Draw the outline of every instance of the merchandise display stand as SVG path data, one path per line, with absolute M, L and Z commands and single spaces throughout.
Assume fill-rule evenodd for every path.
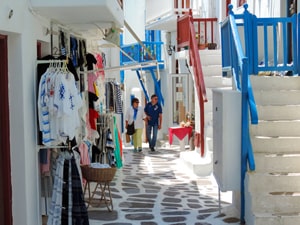
M 93 168 L 89 166 L 81 166 L 82 172 L 83 177 L 86 179 L 86 183 L 84 189 L 84 194 L 86 193 L 86 189 L 88 189 L 88 193 L 87 208 L 92 203 L 99 202 L 98 206 L 99 205 L 103 202 L 104 202 L 109 212 L 113 211 L 113 204 L 110 187 L 110 183 L 114 177 L 115 176 L 116 168 Z M 97 189 L 100 189 L 100 198 L 96 199 L 95 196 Z M 91 182 L 95 182 L 96 184 L 91 196 Z

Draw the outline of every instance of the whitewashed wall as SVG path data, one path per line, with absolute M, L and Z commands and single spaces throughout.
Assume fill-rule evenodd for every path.
M 145 0 L 124 0 L 124 17 L 127 22 L 134 31 L 141 41 L 145 41 L 145 20 L 144 22 L 145 14 Z M 124 108 L 126 113 L 126 109 L 131 106 L 130 98 L 131 93 L 132 95 L 132 90 L 140 89 L 142 93 L 143 92 L 140 85 L 136 72 L 129 70 L 125 70 L 125 77 L 124 81 L 125 85 Z M 130 33 L 127 29 L 124 28 L 123 39 L 124 44 L 128 44 L 137 43 L 137 41 Z M 140 105 L 144 107 L 142 99 L 140 100 Z
M 8 36 L 8 60 L 10 120 L 10 133 L 12 192 L 12 200 L 13 224 L 17 225 L 22 224 L 41 224 L 41 218 L 39 212 L 39 204 L 38 173 L 37 160 L 36 137 L 35 96 L 34 92 L 35 88 L 35 75 L 36 43 L 38 39 L 47 42 L 50 38 L 43 35 L 45 27 L 49 26 L 49 22 L 46 20 L 30 13 L 29 8 L 28 1 L 22 0 L 2 0 L 0 3 L 0 33 Z M 10 10 L 14 10 L 11 18 L 9 20 L 8 15 Z

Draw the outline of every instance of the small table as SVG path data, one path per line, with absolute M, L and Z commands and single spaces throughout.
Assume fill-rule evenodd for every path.
M 188 135 L 188 139 L 190 139 L 192 135 L 193 128 L 190 126 L 186 127 L 170 127 L 169 130 L 169 141 L 170 145 L 172 145 L 173 139 L 173 135 L 175 135 L 180 141 L 180 149 L 183 150 L 185 149 L 184 139 L 186 135 Z

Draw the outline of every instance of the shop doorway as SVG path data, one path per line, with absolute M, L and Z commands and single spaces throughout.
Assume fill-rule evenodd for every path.
M 0 33 L 0 80 L 1 78 L 0 87 L 1 108 L 0 113 L 0 160 L 0 224 L 12 225 L 12 196 L 11 181 L 10 148 L 10 140 L 9 117 L 8 78 L 8 71 L 7 36 L 1 35 Z
M 171 89 L 172 93 L 170 93 L 172 97 L 172 122 L 173 126 L 179 126 L 182 121 L 186 121 L 186 116 L 191 113 L 195 113 L 192 106 L 193 102 L 193 87 L 190 80 L 191 78 L 192 80 L 191 75 L 187 74 L 171 74 L 172 89 L 171 87 Z

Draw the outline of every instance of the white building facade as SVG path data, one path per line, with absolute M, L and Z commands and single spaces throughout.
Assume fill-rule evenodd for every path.
M 145 27 L 151 30 L 151 24 L 146 24 L 146 14 L 145 9 L 147 4 L 154 4 L 153 10 L 161 10 L 161 1 L 125 0 L 122 9 L 118 1 L 106 0 L 90 0 L 83 3 L 79 0 L 66 0 L 62 2 L 57 0 L 46 3 L 40 0 L 1 0 L 0 5 L 0 56 L 1 96 L 2 100 L 0 126 L 1 133 L 0 144 L 1 148 L 0 153 L 0 210 L 0 224 L 15 225 L 42 225 L 41 215 L 39 162 L 37 143 L 37 122 L 36 93 L 37 89 L 36 66 L 38 43 L 41 43 L 41 52 L 43 56 L 51 53 L 51 23 L 56 23 L 73 33 L 87 40 L 88 50 L 92 50 L 94 41 L 104 36 L 98 28 L 106 29 L 114 25 L 119 28 L 123 28 L 124 18 L 133 29 L 140 39 L 144 40 Z M 173 125 L 172 93 L 171 76 L 174 72 L 174 55 L 168 56 L 167 51 L 169 45 L 176 46 L 176 27 L 162 33 L 162 40 L 165 44 L 164 57 L 166 67 L 161 73 L 162 91 L 165 101 L 163 112 L 163 129 L 160 133 L 160 138 L 164 139 L 168 132 L 168 127 Z M 220 23 L 226 16 L 226 0 L 212 1 L 194 1 L 194 5 L 198 7 L 200 16 L 219 18 Z M 130 95 L 134 93 L 142 98 L 144 97 L 134 71 L 125 71 L 124 109 L 130 105 Z M 119 66 L 119 49 L 104 49 L 109 57 L 108 66 Z M 269 1 L 271 9 L 269 15 L 281 15 L 283 11 L 276 11 L 276 0 Z M 137 41 L 124 28 L 124 44 L 129 44 Z M 260 10 L 259 4 L 263 4 L 263 1 L 254 1 L 248 1 L 254 13 Z M 155 90 L 149 73 L 146 77 L 150 95 Z M 194 107 L 191 100 L 188 100 L 186 112 L 192 111 Z M 109 74 L 119 80 L 119 71 Z M 281 1 L 281 9 L 285 9 L 284 5 L 285 1 Z M 234 1 L 236 6 L 238 1 Z

